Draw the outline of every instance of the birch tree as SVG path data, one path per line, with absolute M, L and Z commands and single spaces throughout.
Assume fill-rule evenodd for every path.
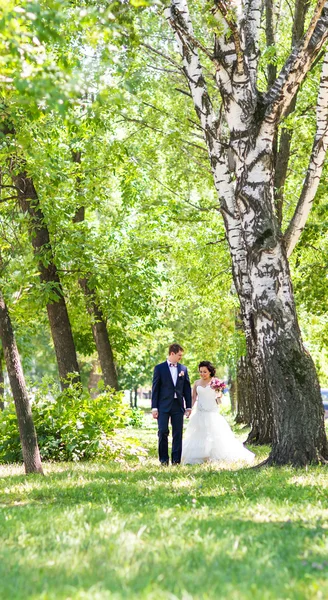
M 271 68 L 267 92 L 261 91 L 258 85 L 261 21 L 265 11 L 259 0 L 231 3 L 221 0 L 207 4 L 218 25 L 209 27 L 206 34 L 211 44 L 210 48 L 195 34 L 187 0 L 173 0 L 165 15 L 174 34 L 193 103 L 203 131 L 219 201 L 218 209 L 222 213 L 231 255 L 234 283 L 240 302 L 241 314 L 257 401 L 257 411 L 273 422 L 272 449 L 267 463 L 302 465 L 328 458 L 328 449 L 319 384 L 313 360 L 303 345 L 297 318 L 288 261 L 288 257 L 300 236 L 316 192 L 322 171 L 328 141 L 328 53 L 324 57 L 317 106 L 317 128 L 307 173 L 296 209 L 287 229 L 283 232 L 275 201 L 276 148 L 279 124 L 288 111 L 309 71 L 324 50 L 328 35 L 328 3 L 320 0 L 315 7 L 307 29 L 303 36 L 294 36 L 295 44 L 278 76 Z M 201 58 L 212 66 L 211 81 L 215 80 L 214 97 L 210 95 Z M 268 1 L 267 19 L 272 6 Z

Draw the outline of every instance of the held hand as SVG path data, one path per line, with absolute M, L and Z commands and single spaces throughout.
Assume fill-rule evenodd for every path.
M 158 410 L 156 409 L 152 409 L 152 415 L 154 419 L 158 419 Z
M 189 409 L 186 409 L 185 414 L 186 418 L 189 418 L 191 413 L 191 409 L 187 408 Z
M 216 394 L 216 399 L 218 404 L 221 404 L 222 402 L 222 395 L 223 397 L 222 391 L 218 391 Z

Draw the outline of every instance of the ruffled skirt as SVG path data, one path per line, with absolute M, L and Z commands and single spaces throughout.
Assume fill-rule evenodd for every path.
M 227 463 L 232 463 L 241 461 L 249 464 L 253 462 L 255 455 L 243 446 L 243 445 L 235 436 L 229 425 L 223 416 L 218 411 L 211 411 L 199 410 L 196 402 L 191 414 L 183 440 L 182 458 L 181 460 L 182 464 L 197 464 L 205 462 L 210 462 L 223 461 Z

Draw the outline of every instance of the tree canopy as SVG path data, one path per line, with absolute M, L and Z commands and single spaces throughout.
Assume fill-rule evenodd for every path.
M 196 95 L 184 52 L 199 53 L 223 148 L 227 150 L 232 185 L 239 179 L 237 142 L 231 140 L 230 108 L 233 104 L 221 78 L 221 97 L 215 93 L 219 69 L 242 68 L 239 57 L 256 62 L 258 103 L 271 100 L 286 68 L 305 31 L 315 32 L 326 17 L 324 4 L 282 3 L 278 12 L 268 1 L 262 13 L 259 32 L 251 48 L 250 12 L 243 22 L 238 5 L 189 3 L 194 29 L 180 19 L 186 3 L 173 2 L 169 13 L 164 3 L 135 0 L 128 2 L 64 2 L 55 0 L 13 1 L 1 3 L 0 34 L 1 175 L 0 214 L 1 289 L 8 306 L 26 374 L 35 379 L 57 371 L 46 307 L 58 301 L 58 294 L 64 296 L 84 382 L 98 350 L 94 324 L 104 321 L 121 385 L 149 384 L 153 366 L 166 353 L 168 344 L 176 340 L 186 348 L 185 358 L 195 376 L 199 359 L 210 359 L 218 365 L 221 375 L 235 374 L 238 358 L 246 352 L 246 341 L 241 329 L 236 274 L 232 276 L 231 242 L 226 214 L 217 196 L 204 132 L 205 120 L 198 119 L 191 96 Z M 277 156 L 275 199 L 278 221 L 284 236 L 293 222 L 290 267 L 303 340 L 314 357 L 322 385 L 327 385 L 326 252 L 326 211 L 327 171 L 325 165 L 320 182 L 310 198 L 308 174 L 320 155 L 327 144 L 324 131 L 318 143 L 318 120 L 328 122 L 318 91 L 326 82 L 323 42 L 311 64 L 300 67 L 298 92 L 293 105 L 277 109 L 281 117 L 274 140 Z M 33 247 L 33 219 L 22 207 L 15 182 L 22 173 L 33 183 L 51 244 L 39 254 Z M 312 210 L 307 221 L 294 221 L 301 190 Z M 40 279 L 40 265 L 47 267 L 53 260 L 59 280 Z M 255 2 L 249 2 L 248 11 L 257 10 Z M 296 230 L 304 230 L 296 246 Z M 179 44 L 185 47 L 181 62 Z M 304 17 L 294 17 L 298 9 Z

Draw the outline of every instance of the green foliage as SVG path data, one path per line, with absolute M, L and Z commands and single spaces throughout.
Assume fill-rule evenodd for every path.
M 12 183 L 9 165 L 15 156 L 14 169 L 24 167 L 33 178 L 51 238 L 54 260 L 60 272 L 79 358 L 86 361 L 95 351 L 87 303 L 79 286 L 79 278 L 87 278 L 105 318 L 122 388 L 129 389 L 150 382 L 153 365 L 165 356 L 169 342 L 178 341 L 186 348 L 185 360 L 194 378 L 199 360 L 210 359 L 218 366 L 222 377 L 227 367 L 232 374 L 245 345 L 242 333 L 235 324 L 238 319 L 237 299 L 233 293 L 229 254 L 203 137 L 187 92 L 187 82 L 173 61 L 181 62 L 172 45 L 161 1 L 133 0 L 125 2 L 71 2 L 59 0 L 2 0 L 0 24 L 1 107 L 4 122 L 13 125 L 15 132 L 0 137 L 1 181 L 5 186 Z M 9 306 L 26 373 L 35 380 L 46 372 L 54 373 L 55 363 L 45 308 L 47 302 L 57 299 L 55 286 L 39 282 L 38 257 L 33 256 L 29 218 L 19 212 L 15 199 L 6 187 L 1 192 L 0 215 L 1 283 Z M 293 268 L 297 302 L 307 344 L 317 349 L 317 360 L 325 351 L 327 326 L 322 315 L 326 312 L 326 240 L 321 258 L 308 249 L 314 242 L 317 249 L 325 238 L 325 212 L 319 214 L 304 234 L 304 243 Z M 306 167 L 315 124 L 315 103 L 321 63 L 316 64 L 299 92 L 296 110 L 284 120 L 283 126 L 294 131 L 283 221 L 287 224 L 296 204 Z M 277 45 L 268 47 L 262 30 L 259 87 L 267 90 L 266 65 L 276 63 L 278 73 L 290 50 L 292 17 L 289 7 L 283 3 L 277 24 Z M 192 0 L 195 34 L 210 49 L 214 34 L 222 32 L 223 23 L 202 1 Z M 209 72 L 213 65 L 202 55 L 208 87 L 219 115 L 220 99 Z M 76 223 L 73 218 L 81 205 L 85 210 L 85 221 Z M 319 200 L 328 192 L 324 183 L 320 187 Z M 72 152 L 80 152 L 80 162 L 73 161 Z M 173 63 L 166 61 L 163 55 L 171 55 Z M 314 318 L 308 317 L 314 307 Z
M 17 418 L 15 408 L 13 403 L 10 404 L 4 411 L 0 413 L 0 433 L 1 437 L 0 456 L 0 462 L 22 462 L 22 455 Z
M 115 444 L 112 439 L 115 429 L 123 428 L 130 424 L 135 422 L 137 418 L 123 402 L 121 394 L 108 389 L 93 399 L 81 388 L 80 384 L 72 384 L 62 392 L 55 384 L 49 385 L 49 379 L 44 381 L 34 393 L 32 408 L 34 423 L 36 428 L 41 456 L 43 460 L 66 461 L 78 461 L 103 456 L 111 456 L 115 454 Z M 22 460 L 17 421 L 12 404 L 0 414 L 0 427 L 1 437 L 0 458 L 1 462 L 13 462 Z
M 129 422 L 130 426 L 137 428 L 142 428 L 144 424 L 144 415 L 143 411 L 137 408 L 131 408 L 131 416 Z

